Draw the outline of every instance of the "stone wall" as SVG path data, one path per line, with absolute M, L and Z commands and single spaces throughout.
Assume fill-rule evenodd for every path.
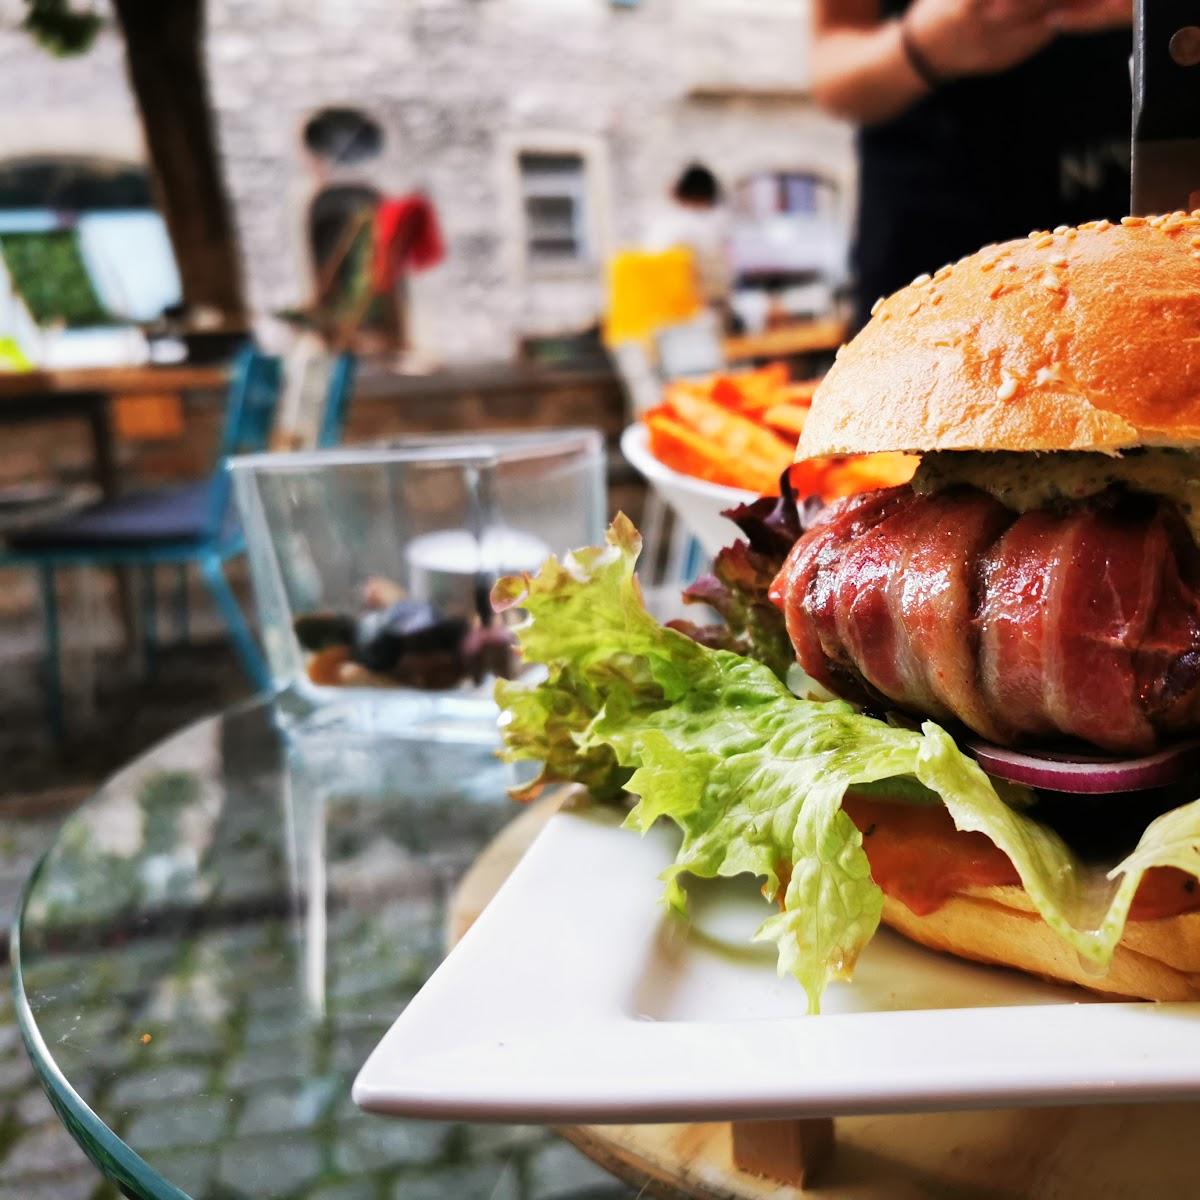
M 222 152 L 241 236 L 251 303 L 260 315 L 305 301 L 313 284 L 303 232 L 310 199 L 326 181 L 368 182 L 389 193 L 425 188 L 439 208 L 449 246 L 447 262 L 413 282 L 411 297 L 414 340 L 419 348 L 448 362 L 508 358 L 520 335 L 573 330 L 594 320 L 602 301 L 601 261 L 617 247 L 637 240 L 682 164 L 701 157 L 727 182 L 765 167 L 819 168 L 851 187 L 851 158 L 847 130 L 817 113 L 802 95 L 807 71 L 807 5 L 786 0 L 644 0 L 629 9 L 602 0 L 210 0 L 207 49 Z M 121 68 L 119 37 L 108 30 L 86 58 L 65 62 L 51 60 L 14 27 L 23 0 L 0 0 L 0 107 L 26 116 L 0 125 L 0 159 L 27 152 L 93 152 L 135 158 L 141 139 Z M 532 274 L 525 261 L 516 162 L 521 150 L 576 150 L 587 159 L 594 262 L 551 276 Z M 308 116 L 328 105 L 351 105 L 374 117 L 385 133 L 384 151 L 371 163 L 329 174 L 301 150 L 300 133 Z
M 0 113 L 0 160 L 54 154 L 95 156 L 135 162 L 143 160 L 144 148 L 136 112 L 124 75 L 123 46 L 119 37 L 106 29 L 86 56 L 67 59 L 55 58 L 39 48 L 18 26 L 27 9 L 26 0 L 0 0 Z

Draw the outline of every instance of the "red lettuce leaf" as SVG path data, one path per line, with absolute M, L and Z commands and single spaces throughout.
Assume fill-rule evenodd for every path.
M 709 574 L 700 577 L 683 592 L 685 603 L 706 605 L 720 616 L 722 624 L 702 624 L 687 620 L 670 621 L 670 626 L 708 648 L 728 650 L 763 662 L 783 681 L 795 659 L 782 614 L 768 598 L 768 590 L 796 540 L 817 518 L 823 506 L 817 497 L 798 502 L 786 471 L 781 478 L 781 497 L 763 497 L 724 512 L 746 537 L 719 552 Z

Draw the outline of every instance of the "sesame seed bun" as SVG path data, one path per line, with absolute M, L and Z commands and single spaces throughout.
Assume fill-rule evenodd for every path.
M 991 246 L 902 289 L 876 306 L 872 319 L 842 351 L 817 391 L 797 449 L 797 458 L 885 451 L 978 450 L 1113 452 L 1139 445 L 1200 445 L 1200 211 L 1148 218 L 1126 218 L 1119 226 L 1100 221 Z
M 1130 921 L 1104 975 L 1093 973 L 1033 909 L 1024 890 L 1018 887 L 977 888 L 953 896 L 933 912 L 919 917 L 894 897 L 884 897 L 883 922 L 903 935 L 934 950 L 975 961 L 1015 968 L 1050 980 L 1072 984 L 1113 997 L 1163 1001 L 1200 1000 L 1200 911 L 1152 920 Z
M 1020 884 L 964 883 L 947 896 L 941 890 L 944 879 L 968 880 L 982 865 L 985 879 L 995 864 L 981 857 L 977 841 L 982 835 L 958 832 L 948 818 L 943 822 L 912 821 L 912 808 L 876 799 L 865 814 L 861 808 L 852 811 L 852 819 L 869 821 L 863 842 L 874 877 L 884 893 L 882 921 L 907 937 L 937 951 L 980 962 L 1015 968 L 1038 976 L 1114 996 L 1152 1000 L 1200 1000 L 1200 908 L 1154 917 L 1155 896 L 1169 914 L 1172 900 L 1187 902 L 1187 897 L 1173 891 L 1175 879 L 1161 880 L 1139 912 L 1136 903 L 1107 970 L 1101 973 L 1085 965 L 1068 943 L 1045 922 Z M 932 908 L 918 878 L 918 864 L 929 862 Z M 919 914 L 907 905 L 905 897 L 919 901 Z

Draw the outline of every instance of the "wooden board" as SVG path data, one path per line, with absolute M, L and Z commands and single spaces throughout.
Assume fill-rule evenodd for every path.
M 109 395 L 158 394 L 221 389 L 227 384 L 230 372 L 228 365 L 146 365 L 134 366 L 40 370 L 25 372 L 0 373 L 0 399 L 63 394 L 95 393 Z
M 807 1191 L 760 1179 L 734 1168 L 729 1124 L 706 1124 L 570 1127 L 558 1131 L 593 1159 L 649 1196 L 703 1200 L 795 1200 L 810 1195 L 829 1200 L 922 1200 L 933 1197 L 955 1200 L 1141 1200 L 1153 1196 L 1191 1196 L 1200 1191 L 1200 1141 L 1193 1132 L 1200 1121 L 1200 1104 L 1125 1105 L 838 1118 L 835 1154 L 818 1187 Z M 449 939 L 452 945 L 481 912 L 550 816 L 571 793 L 562 792 L 542 799 L 501 832 L 464 877 L 451 901 Z
M 788 325 L 754 334 L 744 334 L 726 338 L 723 342 L 724 357 L 731 362 L 750 360 L 783 358 L 808 354 L 833 352 L 845 341 L 848 333 L 848 322 L 835 318 L 829 318 Z

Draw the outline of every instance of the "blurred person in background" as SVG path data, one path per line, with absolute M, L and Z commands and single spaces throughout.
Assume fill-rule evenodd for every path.
M 670 191 L 668 203 L 650 224 L 645 241 L 646 250 L 656 252 L 681 247 L 690 251 L 694 260 L 700 294 L 708 305 L 723 314 L 726 309 L 732 279 L 729 218 L 718 179 L 707 166 L 695 161 L 684 169 Z
M 875 299 L 988 243 L 1096 218 L 1118 219 L 1129 211 L 1131 0 L 813 0 L 813 92 L 824 108 L 859 125 L 860 190 L 854 254 L 856 327 L 866 322 Z

